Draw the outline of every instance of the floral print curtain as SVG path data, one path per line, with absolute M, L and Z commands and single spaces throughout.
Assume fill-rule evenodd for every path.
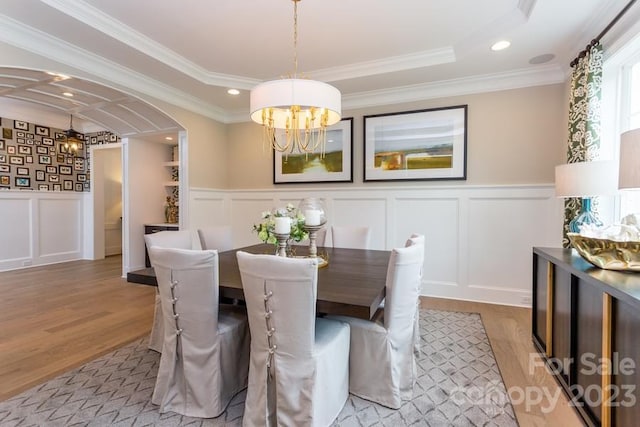
M 600 114 L 603 53 L 600 43 L 591 46 L 583 57 L 579 59 L 573 70 L 571 78 L 571 85 L 569 109 L 569 130 L 567 156 L 567 163 L 590 161 L 598 158 L 600 145 Z M 563 247 L 569 247 L 570 243 L 567 237 L 569 223 L 580 211 L 581 203 L 579 198 L 570 198 L 565 200 L 563 236 Z

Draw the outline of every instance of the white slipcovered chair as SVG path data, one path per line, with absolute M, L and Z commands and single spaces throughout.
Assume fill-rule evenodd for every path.
M 421 271 L 424 260 L 424 245 L 417 244 L 407 247 L 393 249 L 389 261 L 386 282 L 386 301 L 383 311 L 372 321 L 340 316 L 326 316 L 329 318 L 348 322 L 351 327 L 350 365 L 350 393 L 394 409 L 400 408 L 403 400 L 410 400 L 413 395 L 413 389 L 416 379 L 416 363 L 414 351 L 415 315 Z
M 145 242 L 151 263 L 153 267 L 153 261 L 149 249 L 153 246 L 165 248 L 192 249 L 192 239 L 190 231 L 180 230 L 168 230 L 144 235 Z M 149 338 L 148 348 L 161 353 L 164 337 L 162 309 L 160 297 L 158 289 L 156 289 L 155 305 L 154 312 L 154 318 Z
M 414 334 L 413 338 L 414 344 L 414 353 L 416 358 L 419 358 L 421 354 L 421 346 L 420 327 L 419 323 L 420 313 L 420 299 L 418 298 L 416 306 L 416 311 L 414 325 Z M 424 235 L 417 234 L 413 233 L 405 243 L 405 247 L 416 245 L 422 245 L 424 249 L 425 239 Z M 421 293 L 423 271 L 424 259 L 423 264 L 420 270 L 420 279 L 418 283 L 418 295 L 422 294 Z
M 317 277 L 317 260 L 278 257 L 270 255 L 254 255 L 239 251 L 237 255 L 248 312 L 251 335 L 251 360 L 243 426 L 328 426 L 333 422 L 342 409 L 348 397 L 349 326 L 345 323 L 316 317 Z
M 370 235 L 370 228 L 366 226 L 332 226 L 332 243 L 333 247 L 343 248 L 364 249 L 369 249 Z
M 227 251 L 233 249 L 233 241 L 232 230 L 230 226 L 212 226 L 199 229 L 197 231 L 201 246 L 202 249 L 214 249 L 220 252 Z
M 219 309 L 218 298 L 219 293 L 218 254 L 216 250 L 203 250 L 169 249 L 152 246 L 149 250 L 153 260 L 160 292 L 164 324 L 164 342 L 156 382 L 151 401 L 158 406 L 161 413 L 172 411 L 190 417 L 207 418 L 216 417 L 223 413 L 234 395 L 247 386 L 250 338 L 246 314 L 240 309 Z

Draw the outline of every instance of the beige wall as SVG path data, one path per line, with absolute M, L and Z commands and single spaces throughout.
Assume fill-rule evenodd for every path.
M 227 187 L 227 173 L 228 143 L 227 130 L 225 125 L 210 118 L 156 100 L 151 103 L 160 109 L 177 121 L 187 131 L 188 145 L 188 159 L 189 187 L 214 188 L 220 189 Z
M 546 184 L 554 182 L 554 166 L 564 162 L 566 134 L 566 111 L 568 107 L 565 84 L 559 84 L 470 95 L 347 111 L 343 111 L 343 117 L 354 117 L 354 184 L 335 184 L 342 186 L 362 186 L 389 185 L 389 183 L 363 183 L 363 116 L 366 115 L 468 104 L 467 171 L 467 185 L 515 184 Z M 228 125 L 228 189 L 250 188 L 256 189 L 273 187 L 272 155 L 262 149 L 261 126 L 248 122 Z M 407 182 L 402 184 L 419 186 L 452 183 L 460 184 L 464 181 Z M 278 188 L 290 187 L 278 184 Z

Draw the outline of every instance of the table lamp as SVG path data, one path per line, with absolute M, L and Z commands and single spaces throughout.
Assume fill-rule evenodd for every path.
M 640 189 L 640 128 L 625 132 L 621 135 L 620 154 L 619 172 L 618 189 Z
M 588 224 L 601 226 L 602 222 L 591 209 L 591 196 L 615 195 L 616 191 L 616 163 L 612 161 L 596 160 L 597 161 L 578 162 L 555 166 L 555 188 L 557 197 L 571 198 L 573 197 L 582 198 L 580 213 L 569 223 L 569 232 L 579 233 L 582 226 Z

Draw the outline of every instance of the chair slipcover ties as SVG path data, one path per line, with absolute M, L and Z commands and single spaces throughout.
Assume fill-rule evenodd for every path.
M 162 305 L 164 336 L 162 351 L 155 385 L 151 401 L 158 406 L 161 413 L 174 412 L 190 417 L 205 418 L 216 417 L 223 413 L 234 395 L 247 386 L 250 341 L 246 311 L 241 307 L 219 305 L 218 261 L 217 250 L 204 250 L 172 249 L 151 247 L 150 252 L 156 272 Z
M 264 289 L 264 307 L 265 311 L 266 331 L 268 346 L 268 353 L 267 358 L 266 365 L 268 372 L 269 378 L 273 378 L 272 364 L 275 351 L 277 347 L 275 343 L 275 329 L 272 324 L 271 317 L 273 313 L 269 305 L 269 300 L 273 295 L 273 291 L 267 291 L 267 281 L 265 280 L 263 285 Z
M 179 322 L 179 314 L 176 309 L 176 304 L 178 300 L 177 293 L 177 288 L 180 281 L 173 279 L 173 270 L 170 270 L 171 280 L 171 287 L 170 285 L 173 318 L 175 322 L 176 334 L 177 337 L 176 342 L 175 357 L 177 361 L 180 357 L 181 352 L 182 354 L 182 348 L 180 336 L 182 332 Z
M 317 288 L 317 260 L 284 258 L 267 255 L 254 255 L 239 251 L 237 255 L 248 312 L 251 332 L 251 357 L 249 379 L 243 422 L 244 427 L 285 426 L 297 427 L 310 426 L 328 426 L 334 421 L 348 398 L 348 365 L 349 327 L 344 323 L 315 317 L 315 307 Z
M 167 230 L 144 235 L 145 244 L 148 250 L 152 247 L 188 249 L 192 249 L 192 240 L 190 232 L 186 230 Z M 151 331 L 149 337 L 149 341 L 148 348 L 161 353 L 164 339 L 164 326 L 161 301 L 159 292 L 156 293 L 154 312 L 154 319 Z M 149 258 L 153 267 L 154 260 L 149 250 Z

